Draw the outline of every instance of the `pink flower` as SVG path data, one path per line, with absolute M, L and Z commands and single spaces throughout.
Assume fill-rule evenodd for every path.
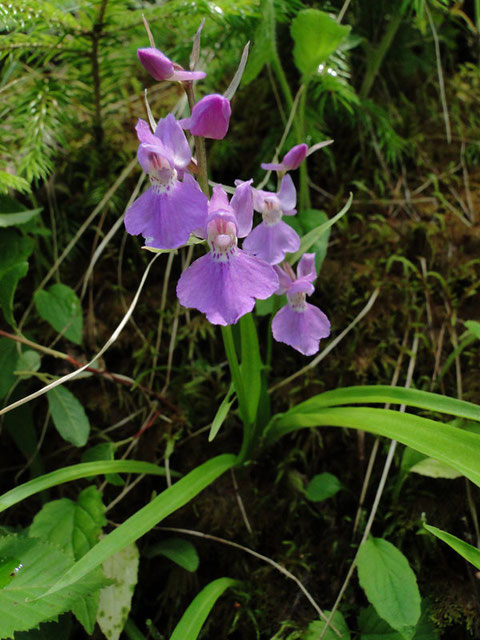
M 212 94 L 206 96 L 194 105 L 191 116 L 180 121 L 181 126 L 185 129 L 189 129 L 192 135 L 215 139 L 223 139 L 228 130 L 231 113 L 231 108 L 229 100 L 220 94 Z
M 159 50 L 153 47 L 143 48 L 137 50 L 137 55 L 141 64 L 146 70 L 155 80 L 160 81 L 168 80 L 171 81 L 192 81 L 206 77 L 206 73 L 202 71 L 186 71 L 179 65 L 173 62 Z

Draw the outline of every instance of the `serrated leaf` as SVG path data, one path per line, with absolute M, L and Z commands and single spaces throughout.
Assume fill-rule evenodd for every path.
M 36 292 L 34 296 L 35 305 L 40 316 L 45 320 L 57 331 L 76 344 L 81 344 L 82 338 L 83 323 L 81 305 L 79 298 L 71 288 L 66 285 L 58 283 L 51 286 L 48 291 L 42 290 Z
M 16 375 L 23 379 L 26 379 L 30 377 L 32 373 L 38 371 L 41 365 L 41 358 L 37 351 L 31 350 L 26 350 L 21 353 L 18 358 L 15 368 L 15 375 Z
M 335 495 L 342 487 L 341 483 L 335 475 L 326 472 L 315 476 L 314 476 L 305 489 L 305 493 L 308 499 L 314 502 L 319 502 Z
M 198 554 L 193 544 L 186 540 L 176 537 L 171 537 L 160 542 L 149 548 L 145 554 L 148 559 L 159 555 L 163 555 L 188 571 L 193 572 L 197 570 L 199 565 L 199 559 Z
M 138 577 L 139 553 L 135 544 L 131 544 L 104 562 L 103 567 L 106 577 L 113 580 L 114 584 L 103 589 L 100 593 L 99 611 L 97 617 L 98 624 L 108 640 L 118 640 L 126 622 L 130 609 L 134 589 L 137 583 Z
M 375 608 L 379 616 L 389 624 L 394 630 L 399 631 L 404 638 L 413 638 L 415 627 L 420 617 L 420 596 L 415 576 L 405 556 L 393 545 L 387 541 L 379 538 L 369 538 L 360 547 L 357 558 L 357 568 L 360 583 L 366 594 L 369 601 Z
M 315 620 L 309 624 L 305 634 L 303 635 L 302 640 L 318 640 L 325 626 L 325 622 L 322 620 Z M 341 635 L 341 640 L 350 640 L 350 633 L 345 620 L 341 612 L 337 611 L 333 614 L 332 623 Z M 329 627 L 324 635 L 322 640 L 336 640 L 340 637 Z M 325 615 L 329 616 L 330 612 L 328 611 L 324 611 Z
M 80 598 L 90 598 L 92 593 L 106 584 L 104 579 L 90 574 L 66 588 L 47 595 L 49 588 L 62 577 L 72 565 L 73 560 L 52 545 L 35 538 L 7 536 L 0 539 L 0 558 L 15 559 L 19 568 L 12 580 L 0 590 L 0 638 L 10 638 L 15 631 L 24 631 L 34 628 L 41 622 L 54 619 L 60 614 L 71 609 Z
M 81 404 L 75 396 L 63 386 L 57 386 L 47 392 L 47 396 L 50 410 L 52 415 L 52 419 L 57 430 L 64 439 L 75 446 L 80 447 L 84 446 L 88 439 L 90 431 L 90 424 L 87 416 Z
M 293 54 L 295 63 L 300 72 L 307 77 L 318 71 L 318 67 L 336 50 L 339 45 L 348 35 L 351 27 L 338 24 L 334 18 L 330 17 L 327 13 L 314 9 L 306 9 L 299 12 L 293 21 L 291 27 L 291 34 L 295 44 Z
M 66 614 L 61 616 L 57 622 L 49 622 L 40 624 L 39 628 L 26 631 L 16 632 L 14 636 L 14 640 L 68 640 L 70 636 L 72 624 L 72 618 L 70 614 Z
M 14 372 L 18 356 L 17 350 L 14 341 L 7 338 L 0 338 L 0 398 L 5 397 L 16 380 Z

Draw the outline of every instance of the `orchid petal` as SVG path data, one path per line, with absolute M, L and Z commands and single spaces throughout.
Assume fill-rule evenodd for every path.
M 176 168 L 185 169 L 191 161 L 191 153 L 189 145 L 184 133 L 180 125 L 172 114 L 168 114 L 165 118 L 161 119 L 158 124 L 154 135 L 159 138 L 168 150 L 173 158 L 174 163 Z
M 237 232 L 237 237 L 242 238 L 248 235 L 252 229 L 253 219 L 253 197 L 251 185 L 252 180 L 248 180 L 237 187 L 231 199 L 230 204 L 236 216 L 238 229 Z
M 312 282 L 316 277 L 315 253 L 305 253 L 300 260 L 297 267 L 297 278 L 304 278 Z
M 280 202 L 282 210 L 286 210 L 288 211 L 294 209 L 297 199 L 296 194 L 296 190 L 292 179 L 290 175 L 286 174 L 282 179 L 280 189 L 278 193 L 278 198 Z
M 295 230 L 283 221 L 279 221 L 276 225 L 266 226 L 263 222 L 253 229 L 243 243 L 243 248 L 252 254 L 272 265 L 275 265 L 283 261 L 286 253 L 293 253 L 299 250 L 300 244 L 300 238 Z
M 272 323 L 272 332 L 275 340 L 285 343 L 294 348 L 304 355 L 309 356 L 315 354 L 319 349 L 319 340 L 326 337 L 330 334 L 330 323 L 326 315 L 318 308 L 306 302 L 306 308 L 300 312 L 294 310 L 288 305 L 284 306 L 275 316 Z

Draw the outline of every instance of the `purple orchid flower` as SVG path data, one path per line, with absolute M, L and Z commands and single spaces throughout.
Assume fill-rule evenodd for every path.
M 300 238 L 295 230 L 289 225 L 282 221 L 282 215 L 296 215 L 296 190 L 291 178 L 288 174 L 283 177 L 279 191 L 275 194 L 253 188 L 255 210 L 261 213 L 263 220 L 248 236 L 243 243 L 243 249 L 272 265 L 278 264 L 284 259 L 287 252 L 296 252 L 300 247 Z
M 139 120 L 136 129 L 140 143 L 137 155 L 141 167 L 150 177 L 151 187 L 136 200 L 126 212 L 125 225 L 127 232 L 133 235 L 143 234 L 147 246 L 163 249 L 174 249 L 188 242 L 190 233 L 204 226 L 208 211 L 208 200 L 193 177 L 186 170 L 191 160 L 190 148 L 182 129 L 171 113 L 165 118 L 160 120 L 153 135 L 146 121 Z
M 320 339 L 328 337 L 330 333 L 330 323 L 326 315 L 317 307 L 306 302 L 306 296 L 312 294 L 314 290 L 312 282 L 316 279 L 315 258 L 315 253 L 305 253 L 298 264 L 296 277 L 290 265 L 286 263 L 283 269 L 277 266 L 274 267 L 279 278 L 280 286 L 276 293 L 280 295 L 286 292 L 288 304 L 278 311 L 273 319 L 272 330 L 275 340 L 288 344 L 306 356 L 312 355 L 318 351 Z
M 186 71 L 179 65 L 173 62 L 159 50 L 153 47 L 143 48 L 137 50 L 137 55 L 141 64 L 152 77 L 158 81 L 191 81 L 201 79 L 206 77 L 206 73 L 202 71 Z
M 316 144 L 309 149 L 305 143 L 300 144 L 293 147 L 287 152 L 280 163 L 262 163 L 261 166 L 264 170 L 284 172 L 297 169 L 306 157 L 310 155 L 319 149 L 332 143 L 334 140 L 327 140 Z
M 177 286 L 177 296 L 182 306 L 195 308 L 204 313 L 212 324 L 227 325 L 236 323 L 240 317 L 251 311 L 255 304 L 255 299 L 266 299 L 276 291 L 279 285 L 278 277 L 273 267 L 237 247 L 238 238 L 244 237 L 251 231 L 253 216 L 253 195 L 249 181 L 238 186 L 229 204 L 227 195 L 221 186 L 215 186 L 209 205 L 209 213 L 202 235 L 207 239 L 210 249 L 209 253 L 198 259 L 182 273 Z
M 214 139 L 223 139 L 228 130 L 231 113 L 231 108 L 229 100 L 220 94 L 212 94 L 204 97 L 197 103 L 193 107 L 191 116 L 179 121 L 180 125 L 185 129 L 189 129 L 191 134 L 197 136 Z

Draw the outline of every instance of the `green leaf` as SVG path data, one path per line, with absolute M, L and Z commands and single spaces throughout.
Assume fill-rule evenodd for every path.
M 0 213 L 0 228 L 5 227 L 15 226 L 19 226 L 24 224 L 28 222 L 38 215 L 42 210 L 42 208 L 37 208 L 31 210 L 21 211 L 14 213 Z
M 465 325 L 470 332 L 477 338 L 480 339 L 480 322 L 474 321 L 467 321 L 466 320 Z
M 62 616 L 61 616 L 58 622 L 48 622 L 40 624 L 39 628 L 26 631 L 16 632 L 14 636 L 14 640 L 68 640 L 70 636 L 72 624 L 72 620 L 71 615 L 67 614 Z
M 303 411 L 305 403 L 301 403 L 285 414 L 276 415 L 269 424 L 266 435 L 266 444 L 270 444 L 287 433 L 306 427 L 329 426 L 348 427 L 370 432 L 396 440 L 440 461 L 445 463 L 458 470 L 480 487 L 480 469 L 478 463 L 480 452 L 480 435 L 466 431 L 450 425 L 413 415 L 391 410 L 359 407 L 351 408 L 326 408 L 308 413 Z
M 478 569 L 480 570 L 480 550 L 449 533 L 430 525 L 424 524 L 425 529 L 447 544 L 459 554 Z
M 239 322 L 241 338 L 241 364 L 240 369 L 243 382 L 243 388 L 249 391 L 245 394 L 246 406 L 246 411 L 248 418 L 251 423 L 255 421 L 260 397 L 261 385 L 261 372 L 262 364 L 259 347 L 257 331 L 252 313 L 249 313 L 241 317 Z
M 230 410 L 233 404 L 235 399 L 230 399 L 234 392 L 234 387 L 232 383 L 227 394 L 220 405 L 217 411 L 211 426 L 208 438 L 208 441 L 211 442 L 215 438 L 218 433 Z
M 37 291 L 34 295 L 34 300 L 37 311 L 41 317 L 45 320 L 57 331 L 76 344 L 81 344 L 83 324 L 81 304 L 79 299 L 75 292 L 71 288 L 66 285 L 58 283 L 51 286 L 48 291 L 42 290 Z
M 13 304 L 15 291 L 19 280 L 25 276 L 28 270 L 28 258 L 33 250 L 33 242 L 30 237 L 21 236 L 11 228 L 0 233 L 0 303 L 6 320 L 10 325 L 15 326 L 15 321 L 13 315 Z
M 138 578 L 139 553 L 135 544 L 131 544 L 108 559 L 103 564 L 105 576 L 113 581 L 113 585 L 103 588 L 100 594 L 99 610 L 97 618 L 98 623 L 107 640 L 118 640 L 127 620 L 131 607 L 132 597 Z
M 59 590 L 52 594 L 48 593 L 49 588 L 60 579 L 72 565 L 72 560 L 57 548 L 36 538 L 7 536 L 0 539 L 0 558 L 13 558 L 18 562 L 19 569 L 11 581 L 0 590 L 0 638 L 11 637 L 14 632 L 27 630 L 37 626 L 41 622 L 54 619 L 60 614 L 71 609 L 80 598 L 89 598 L 91 593 L 104 585 L 105 581 L 96 575 L 88 575 L 67 589 Z
M 407 639 L 413 637 L 415 628 L 421 613 L 420 604 L 421 600 L 415 576 L 405 556 L 393 545 L 387 541 L 379 538 L 369 538 L 360 547 L 357 558 L 357 567 L 360 584 L 365 591 L 368 599 L 375 608 L 379 616 L 386 621 L 394 629 L 398 631 Z
M 410 467 L 409 471 L 420 475 L 433 478 L 455 479 L 463 476 L 460 472 L 446 464 L 434 459 L 435 458 L 427 457 Z
M 305 493 L 308 499 L 314 502 L 320 502 L 335 495 L 342 487 L 341 483 L 335 475 L 326 472 L 317 475 L 310 481 L 305 490 Z
M 106 521 L 104 514 L 105 510 L 100 493 L 94 485 L 82 490 L 76 502 L 66 498 L 49 502 L 42 507 L 35 517 L 29 529 L 29 536 L 41 538 L 55 545 L 76 561 L 97 543 Z
M 291 264 L 295 264 L 301 257 L 304 253 L 310 250 L 319 243 L 322 237 L 350 208 L 353 198 L 353 194 L 350 193 L 349 199 L 342 209 L 331 219 L 317 226 L 301 238 L 301 242 L 299 250 L 295 253 L 288 256 L 287 261 Z
M 108 558 L 136 540 L 150 530 L 163 519 L 192 500 L 195 496 L 222 474 L 236 464 L 236 456 L 229 454 L 225 454 L 216 457 L 197 467 L 142 508 L 104 538 L 69 570 L 51 589 L 52 593 L 74 583 L 95 568 L 100 565 Z
M 115 445 L 111 442 L 105 442 L 94 446 L 86 450 L 82 453 L 81 460 L 83 462 L 92 462 L 102 460 L 114 460 Z M 106 474 L 105 478 L 107 482 L 115 486 L 124 486 L 125 482 L 118 474 Z
M 472 403 L 434 393 L 413 389 L 383 385 L 357 386 L 340 388 L 317 395 L 295 407 L 295 410 L 310 413 L 319 408 L 350 404 L 382 404 L 386 403 L 393 404 L 401 404 L 470 419 L 480 421 L 480 406 Z
M 14 374 L 18 357 L 17 349 L 14 341 L 7 338 L 0 338 L 0 398 L 5 397 L 16 380 L 16 376 Z
M 78 447 L 84 446 L 87 442 L 90 431 L 90 424 L 87 416 L 82 406 L 78 400 L 69 390 L 62 386 L 57 386 L 47 392 L 49 406 L 54 424 L 63 439 Z
M 307 77 L 318 72 L 318 67 L 337 49 L 340 44 L 348 35 L 351 28 L 337 23 L 335 19 L 323 12 L 315 9 L 306 9 L 299 12 L 292 22 L 291 29 L 291 34 L 294 41 L 294 47 L 293 54 L 295 63 L 300 72 Z
M 15 175 L 14 175 L 0 169 L 0 193 L 4 194 L 8 193 L 9 189 L 13 189 L 20 192 L 27 193 L 31 191 L 31 188 L 28 182 L 25 178 Z M 3 202 L 0 202 L 0 210 L 4 211 L 3 205 L 2 207 Z
M 259 74 L 265 65 L 273 60 L 276 55 L 275 30 L 275 13 L 273 0 L 264 0 L 261 4 L 262 16 L 259 22 L 253 38 L 253 43 L 249 53 L 248 62 L 242 78 L 244 84 L 246 85 L 253 81 Z
M 324 620 L 315 620 L 309 624 L 305 634 L 302 636 L 302 640 L 318 640 L 326 624 Z M 350 633 L 344 618 L 340 611 L 335 611 L 332 620 L 332 622 L 335 627 L 341 634 L 341 640 L 350 640 Z M 329 627 L 324 635 L 322 640 L 339 640 L 339 636 Z M 330 613 L 329 611 L 324 611 L 325 615 L 328 617 Z
M 307 209 L 300 212 L 295 216 L 284 218 L 284 221 L 294 228 L 301 237 L 323 225 L 329 221 L 327 214 L 323 211 L 312 209 Z M 328 245 L 330 234 L 330 226 L 321 233 L 319 238 L 309 249 L 315 253 L 315 263 L 317 274 L 319 273 L 322 265 L 327 253 Z
M 360 640 L 402 640 L 403 636 L 398 632 L 394 631 L 386 621 L 379 617 L 373 606 L 367 608 L 362 610 L 358 617 L 358 625 L 360 632 Z M 424 599 L 421 604 L 421 616 L 415 628 L 413 640 L 438 640 L 438 633 L 434 625 L 430 620 L 429 609 Z
M 137 473 L 159 475 L 165 476 L 165 468 L 147 462 L 127 460 L 119 460 L 115 461 L 107 461 L 83 463 L 62 468 L 29 481 L 7 492 L 0 496 L 0 512 L 1 512 L 33 495 L 55 486 L 78 479 L 95 476 L 106 473 Z M 179 473 L 171 471 L 171 475 L 175 477 Z
M 198 554 L 193 544 L 181 538 L 175 537 L 171 537 L 160 542 L 147 549 L 145 556 L 151 558 L 159 555 L 163 555 L 183 568 L 190 572 L 194 572 L 198 569 L 199 563 L 199 559 Z
M 23 379 L 28 379 L 32 374 L 40 369 L 41 363 L 41 358 L 37 351 L 31 350 L 26 350 L 21 353 L 18 357 L 15 369 L 15 375 L 17 375 Z
M 228 578 L 219 578 L 208 584 L 194 599 L 185 611 L 170 637 L 170 640 L 196 640 L 206 619 L 217 600 L 227 588 L 240 584 L 239 581 Z

